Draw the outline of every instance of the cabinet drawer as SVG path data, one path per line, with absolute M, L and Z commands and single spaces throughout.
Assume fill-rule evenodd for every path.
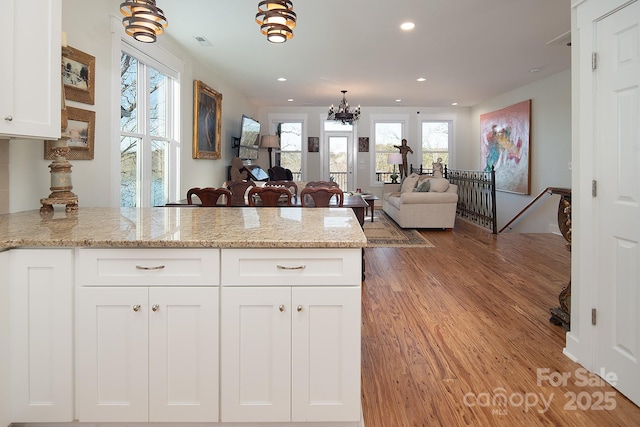
M 82 286 L 119 285 L 139 285 L 156 286 L 171 285 L 210 286 L 219 284 L 220 266 L 220 249 L 80 249 L 78 259 L 78 284 Z
M 242 286 L 280 285 L 284 286 L 333 285 L 359 286 L 361 282 L 362 252 L 360 248 L 347 248 L 345 249 L 222 249 L 221 259 L 222 267 L 221 282 L 223 286 L 233 285 Z

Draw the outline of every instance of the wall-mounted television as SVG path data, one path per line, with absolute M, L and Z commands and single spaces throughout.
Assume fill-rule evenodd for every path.
M 239 146 L 238 157 L 244 160 L 254 160 L 258 158 L 258 151 L 260 140 L 259 141 L 260 133 L 260 123 L 257 121 L 245 115 L 242 115 L 241 128 L 241 134 L 239 142 Z

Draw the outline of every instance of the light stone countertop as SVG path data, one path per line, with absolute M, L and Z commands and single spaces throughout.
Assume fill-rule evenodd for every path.
M 366 238 L 351 208 L 254 208 L 250 207 L 232 208 L 169 207 L 147 208 L 80 208 L 77 213 L 67 213 L 58 206 L 53 214 L 42 214 L 37 210 L 0 215 L 0 250 L 19 247 L 37 247 L 172 248 L 335 248 L 366 247 Z

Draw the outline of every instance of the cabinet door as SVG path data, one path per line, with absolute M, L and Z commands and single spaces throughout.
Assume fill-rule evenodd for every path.
M 0 55 L 3 59 L 0 71 L 0 135 L 45 139 L 56 139 L 60 138 L 61 82 L 61 0 L 4 0 L 2 4 L 2 12 L 0 16 L 0 36 L 3 41 L 0 45 Z
M 291 292 L 290 287 L 265 287 L 223 288 L 221 298 L 221 381 L 221 420 L 225 422 L 286 422 L 290 420 L 291 344 Z
M 11 420 L 11 396 L 10 392 L 11 386 L 10 377 L 10 326 L 10 293 L 9 278 L 7 274 L 0 274 L 0 426 L 6 426 L 10 424 Z M 0 271 L 5 272 L 9 272 L 9 251 L 0 252 Z
M 188 288 L 149 288 L 149 295 L 149 369 L 149 422 L 218 422 L 218 397 L 219 381 L 218 338 L 219 288 Z
M 361 412 L 360 406 L 361 324 L 360 287 L 325 287 L 303 288 L 292 287 L 292 421 L 359 421 Z
M 73 282 L 73 252 L 69 249 L 15 249 L 10 251 L 11 327 L 11 366 L 12 422 L 60 422 L 73 420 L 73 300 L 72 296 Z
M 98 288 L 80 287 L 78 291 L 78 362 L 77 381 L 78 401 L 77 416 L 79 421 L 120 422 L 146 422 L 148 418 L 148 313 L 150 309 L 148 305 L 148 289 L 142 287 Z

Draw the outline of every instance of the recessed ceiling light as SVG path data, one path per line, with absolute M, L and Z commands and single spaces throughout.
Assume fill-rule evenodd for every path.
M 541 68 L 531 68 L 530 71 L 532 73 L 536 73 L 542 70 L 539 69 Z
M 401 102 L 403 101 L 400 99 L 397 99 L 394 101 L 398 103 Z
M 458 102 L 454 102 L 450 105 L 455 106 L 459 105 L 458 104 Z
M 283 77 L 279 77 L 277 80 L 281 82 L 283 82 L 287 80 L 287 79 Z
M 415 24 L 412 22 L 404 22 L 406 23 L 402 23 L 400 27 L 401 29 L 407 31 L 411 30 L 415 28 Z
M 419 82 L 423 82 L 426 81 L 426 78 L 422 77 L 415 79 Z
M 293 102 L 295 100 L 291 98 L 290 98 L 286 100 L 289 102 Z

